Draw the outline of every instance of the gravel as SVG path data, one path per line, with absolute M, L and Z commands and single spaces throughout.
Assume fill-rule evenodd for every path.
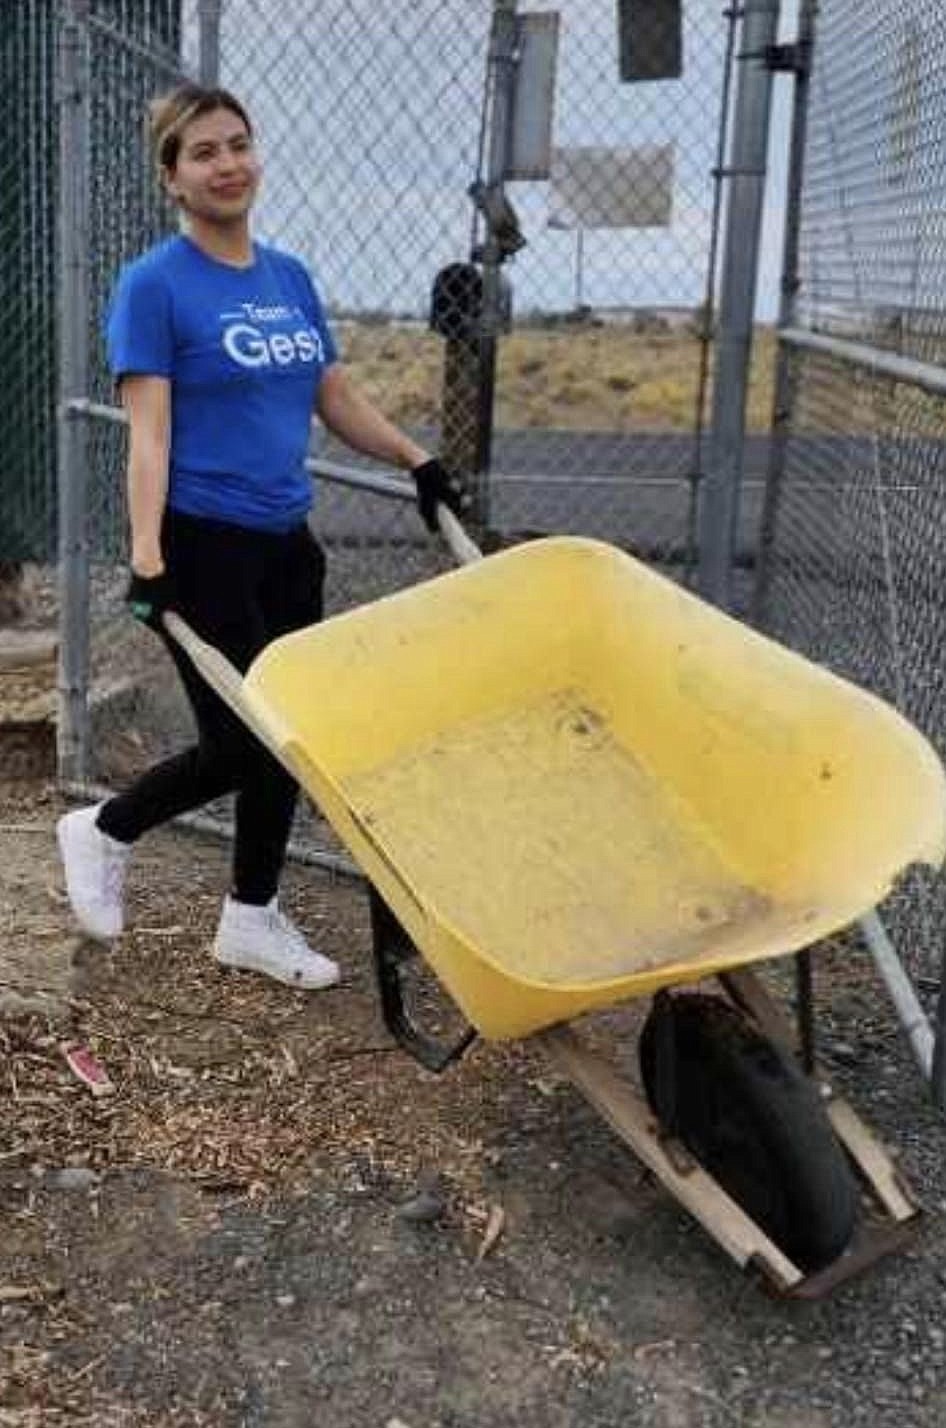
M 206 950 L 227 876 L 225 849 L 213 841 L 166 829 L 139 850 L 130 887 L 132 929 L 110 953 L 86 949 L 52 999 L 0 1021 L 0 1360 L 0 1426 L 67 1425 L 71 1428 L 304 1428 L 317 1423 L 386 1428 L 616 1428 L 635 1423 L 663 1428 L 852 1428 L 932 1428 L 946 1420 L 946 1182 L 943 1123 L 928 1103 L 866 955 L 840 939 L 816 959 L 822 1065 L 875 1129 L 893 1144 L 926 1212 L 909 1247 L 818 1304 L 776 1301 L 740 1272 L 647 1175 L 533 1044 L 479 1045 L 443 1078 L 426 1075 L 392 1045 L 378 1018 L 363 894 L 357 885 L 294 866 L 286 880 L 286 905 L 345 973 L 341 987 L 315 997 L 216 972 Z M 0 906 L 8 941 L 27 977 L 31 937 L 66 946 L 72 931 L 58 892 L 51 828 L 61 805 L 48 787 L 0 785 Z M 96 1100 L 72 1077 L 59 1049 L 66 1036 L 88 1043 L 115 1081 L 116 1095 Z M 638 1006 L 597 1017 L 589 1032 L 634 1074 Z

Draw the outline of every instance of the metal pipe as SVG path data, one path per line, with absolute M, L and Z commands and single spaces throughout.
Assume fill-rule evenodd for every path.
M 198 46 L 198 71 L 201 84 L 211 88 L 216 87 L 220 81 L 220 31 L 223 0 L 198 0 L 199 33 Z
M 798 24 L 787 178 L 786 211 L 778 320 L 778 328 L 789 328 L 794 318 L 800 281 L 799 267 L 803 180 L 810 98 L 810 77 L 815 16 L 818 0 L 802 0 Z M 757 576 L 753 593 L 752 618 L 760 626 L 766 617 L 775 545 L 775 531 L 787 457 L 787 446 L 795 403 L 795 370 L 788 347 L 778 344 L 773 399 L 772 436 L 759 533 Z M 817 1050 L 812 956 L 808 948 L 795 956 L 798 1015 L 802 1065 L 808 1075 L 814 1075 Z
M 291 841 L 287 846 L 286 855 L 289 860 L 308 866 L 320 868 L 334 877 L 342 877 L 357 881 L 364 881 L 364 876 L 354 862 L 344 856 L 316 850 L 298 842 Z M 173 825 L 231 842 L 233 835 L 232 825 L 206 814 L 186 813 L 173 818 Z M 92 800 L 101 801 L 114 797 L 114 790 L 102 785 L 68 782 L 57 790 L 66 798 L 87 801 Z
M 489 53 L 492 83 L 492 100 L 486 176 L 487 186 L 501 186 L 504 182 L 507 166 L 510 139 L 515 78 L 517 31 L 516 20 L 517 0 L 494 0 Z
M 889 378 L 938 396 L 946 396 L 946 367 L 903 356 L 863 343 L 852 341 L 793 327 L 779 328 L 777 335 L 779 342 L 798 350 L 819 353 L 867 371 L 873 376 Z
M 901 1026 L 908 1040 L 919 1068 L 925 1079 L 931 1080 L 933 1065 L 934 1038 L 929 1021 L 917 997 L 915 990 L 877 913 L 872 911 L 859 920 L 859 926 L 897 1012 Z
M 779 0 L 746 0 L 741 33 L 742 46 L 729 170 L 729 191 L 717 342 L 717 359 L 708 468 L 700 487 L 699 518 L 699 590 L 703 596 L 725 609 L 731 606 L 733 561 L 739 513 L 745 429 L 745 413 L 760 249 L 772 85 L 770 54 L 778 33 Z
M 817 1049 L 816 1041 L 812 950 L 806 949 L 796 955 L 795 961 L 796 981 L 797 1015 L 801 1060 L 802 1065 L 807 1075 L 812 1076 L 815 1071 Z
M 121 425 L 127 425 L 127 415 L 123 409 L 101 403 L 97 403 L 83 397 L 71 397 L 64 402 L 64 413 L 70 417 L 89 417 Z
M 414 485 L 400 479 L 342 464 L 326 461 L 319 458 L 313 458 L 306 461 L 305 468 L 309 473 L 333 484 L 368 492 L 405 503 L 414 503 L 418 497 Z
M 491 460 L 496 344 L 502 322 L 501 267 L 503 256 L 495 225 L 487 219 L 485 239 L 482 249 L 483 289 L 480 329 L 480 392 L 479 396 L 476 487 L 474 494 L 474 519 L 479 529 L 484 530 L 490 522 L 489 471 Z M 489 68 L 491 99 L 486 166 L 486 192 L 498 199 L 502 194 L 508 164 L 517 64 L 517 0 L 494 0 L 489 47 Z
M 941 1112 L 946 1114 L 946 951 L 944 949 L 940 973 L 940 984 L 934 1020 L 934 1043 L 931 1073 L 931 1095 L 934 1103 Z
M 699 335 L 700 351 L 693 461 L 687 516 L 687 561 L 686 584 L 690 588 L 697 572 L 698 546 L 699 486 L 704 474 L 704 461 L 703 457 L 706 420 L 706 399 L 709 383 L 716 287 L 716 278 L 723 196 L 723 178 L 728 140 L 728 124 L 731 108 L 730 101 L 737 22 L 737 12 L 731 8 L 728 12 L 726 52 L 724 63 L 714 179 L 709 249 L 706 268 L 706 279 Z
M 362 490 L 404 502 L 415 502 L 416 490 L 409 482 L 374 472 L 317 458 L 308 458 L 304 468 L 311 474 L 340 485 Z M 66 413 L 72 417 L 104 421 L 116 425 L 127 425 L 127 415 L 123 409 L 82 398 L 72 398 L 64 404 Z
M 309 473 L 330 483 L 366 491 L 406 503 L 416 502 L 416 487 L 402 479 L 384 475 L 373 469 L 352 466 L 318 457 L 306 459 L 305 468 Z M 583 486 L 597 485 L 639 489 L 670 490 L 689 486 L 690 477 L 682 473 L 663 476 L 645 476 L 621 474 L 602 475 L 590 473 L 583 474 L 581 480 Z M 81 398 L 76 398 L 66 402 L 66 410 L 75 416 L 127 426 L 127 417 L 123 409 Z M 500 478 L 505 486 L 540 484 L 545 488 L 557 486 L 573 488 L 575 477 L 504 471 Z M 838 490 L 838 483 L 825 481 L 807 481 L 798 488 L 808 490 Z M 743 483 L 747 489 L 760 486 L 763 478 L 749 478 Z
M 399 478 L 386 476 L 374 470 L 314 457 L 305 461 L 305 470 L 329 483 L 365 491 L 407 503 L 416 502 L 416 491 L 413 485 Z M 582 485 L 670 491 L 682 487 L 689 489 L 690 477 L 682 473 L 678 475 L 650 476 L 584 473 L 581 479 Z M 66 404 L 66 410 L 77 416 L 122 425 L 127 425 L 127 417 L 122 409 L 80 398 L 71 400 Z M 532 485 L 538 482 L 546 489 L 553 486 L 573 487 L 575 477 L 554 474 L 538 476 L 534 473 L 504 471 L 500 477 L 505 486 Z M 800 483 L 798 489 L 813 491 L 839 489 L 837 482 L 813 480 Z M 762 485 L 762 478 L 749 478 L 744 483 L 746 490 Z
M 58 673 L 57 764 L 60 778 L 83 779 L 87 770 L 89 737 L 87 700 L 89 669 L 89 558 L 87 528 L 87 429 L 69 410 L 70 400 L 88 389 L 89 237 L 88 224 L 89 106 L 88 0 L 68 0 L 61 10 L 58 62 L 59 176 L 58 235 L 58 414 L 57 447 L 59 639 Z
M 778 323 L 779 330 L 789 329 L 794 321 L 800 284 L 800 236 L 803 186 L 810 98 L 810 80 L 818 0 L 802 0 L 796 41 L 797 61 L 794 73 L 793 104 L 787 178 L 786 210 Z M 787 456 L 787 447 L 796 394 L 795 371 L 788 347 L 780 341 L 777 351 L 773 405 L 772 437 L 760 525 L 757 577 L 753 594 L 752 615 L 754 623 L 761 626 L 766 618 L 775 546 L 775 534 Z

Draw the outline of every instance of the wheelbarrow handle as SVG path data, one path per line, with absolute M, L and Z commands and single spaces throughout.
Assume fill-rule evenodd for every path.
M 182 648 L 205 681 L 276 758 L 286 766 L 284 750 L 289 738 L 279 727 L 274 714 L 263 722 L 245 693 L 242 674 L 217 648 L 198 636 L 184 619 L 173 610 L 165 610 L 161 617 L 164 630 Z
M 437 505 L 437 518 L 440 532 L 458 565 L 466 565 L 471 564 L 483 558 L 483 553 L 468 534 L 458 517 L 443 503 Z
M 384 1022 L 399 1044 L 428 1070 L 438 1074 L 463 1055 L 478 1035 L 473 1027 L 466 1027 L 454 1042 L 447 1045 L 426 1034 L 414 1021 L 407 1010 L 402 983 L 401 964 L 406 955 L 414 951 L 413 944 L 370 882 L 369 889 L 375 966 Z M 246 694 L 242 674 L 220 651 L 196 634 L 176 612 L 168 610 L 161 616 L 164 630 L 186 653 L 204 680 L 291 773 L 296 773 L 286 756 L 293 743 L 289 736 L 277 737 L 277 731 L 260 718 Z M 453 512 L 441 502 L 436 509 L 440 532 L 458 565 L 469 565 L 482 559 L 482 553 Z M 366 826 L 361 831 L 372 843 L 380 858 L 385 854 Z M 416 894 L 404 884 L 404 888 L 416 902 Z M 388 870 L 404 882 L 393 865 Z
M 242 675 L 220 651 L 197 635 L 174 610 L 165 610 L 162 616 L 162 623 L 167 633 L 187 654 L 200 673 L 215 691 L 277 757 L 281 757 L 280 744 L 274 740 L 272 731 L 262 725 L 244 692 Z M 442 503 L 437 505 L 437 517 L 441 534 L 458 564 L 467 565 L 482 559 L 482 552 L 450 509 Z

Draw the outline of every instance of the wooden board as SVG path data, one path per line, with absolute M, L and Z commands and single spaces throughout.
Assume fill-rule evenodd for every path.
M 30 668 L 40 665 L 55 666 L 58 646 L 56 635 L 48 631 L 9 629 L 0 629 L 0 672 Z
M 895 1164 L 886 1151 L 847 1103 L 832 1095 L 825 1107 L 835 1133 L 863 1174 L 880 1202 L 895 1221 L 902 1222 L 911 1219 L 920 1212 Z
M 756 1262 L 783 1293 L 802 1283 L 803 1271 L 796 1267 L 710 1176 L 692 1161 L 684 1171 L 678 1168 L 660 1140 L 653 1115 L 643 1098 L 602 1058 L 585 1045 L 568 1026 L 556 1026 L 537 1035 L 558 1067 L 599 1111 L 612 1128 L 681 1203 L 742 1268 Z

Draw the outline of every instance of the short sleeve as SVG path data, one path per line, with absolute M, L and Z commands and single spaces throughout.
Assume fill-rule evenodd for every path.
M 338 349 L 320 297 L 311 276 L 303 263 L 299 263 L 298 268 L 303 280 L 307 296 L 311 305 L 312 319 L 322 339 L 325 368 L 338 361 Z
M 171 377 L 173 370 L 173 329 L 170 291 L 161 275 L 136 264 L 124 269 L 120 276 L 110 303 L 106 320 L 106 342 L 109 367 L 116 379 L 132 374 Z

